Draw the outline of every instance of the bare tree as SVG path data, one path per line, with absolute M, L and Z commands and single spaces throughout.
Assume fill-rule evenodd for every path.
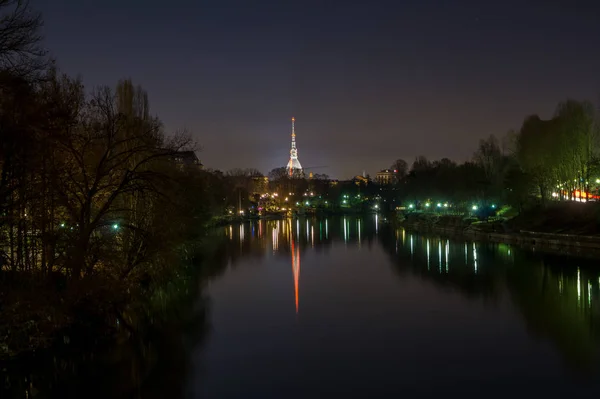
M 106 236 L 111 230 L 122 229 L 126 231 L 140 232 L 144 230 L 143 218 L 152 212 L 152 196 L 161 196 L 160 183 L 169 177 L 164 171 L 172 157 L 180 150 L 190 147 L 192 143 L 185 135 L 165 139 L 159 122 L 153 119 L 141 121 L 128 115 L 118 112 L 117 98 L 109 88 L 102 88 L 95 93 L 90 101 L 83 107 L 79 122 L 75 129 L 56 138 L 56 160 L 54 164 L 56 180 L 52 182 L 61 192 L 60 203 L 65 209 L 74 228 L 72 245 L 68 254 L 69 266 L 74 277 L 78 278 L 82 271 L 92 272 L 98 261 L 97 251 L 102 250 Z M 130 259 L 125 261 L 127 269 L 137 262 Z M 138 244 L 140 239 L 134 239 Z
M 408 171 L 408 164 L 405 160 L 401 159 L 397 159 L 391 166 L 391 169 L 395 171 L 394 172 L 398 181 L 402 180 L 407 175 Z
M 42 37 L 40 31 L 43 24 L 41 14 L 32 11 L 27 0 L 0 0 L 0 69 L 14 76 L 30 77 L 44 69 L 48 65 L 47 52 L 42 46 Z

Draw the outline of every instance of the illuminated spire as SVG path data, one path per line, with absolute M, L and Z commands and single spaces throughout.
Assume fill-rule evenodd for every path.
M 296 118 L 292 117 L 292 138 L 295 138 L 295 119 Z
M 295 139 L 296 134 L 295 133 L 295 119 L 296 118 L 292 117 L 292 131 L 291 138 L 292 136 L 290 155 L 290 159 L 286 168 L 290 176 L 297 175 L 302 173 L 302 167 L 298 159 L 298 156 Z

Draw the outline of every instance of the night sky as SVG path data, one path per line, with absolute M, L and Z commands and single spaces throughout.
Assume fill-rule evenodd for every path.
M 534 113 L 549 118 L 558 102 L 567 98 L 598 100 L 600 92 L 600 5 L 598 1 L 466 1 L 446 0 L 442 1 L 214 0 L 165 1 L 147 0 L 32 0 L 32 5 L 44 14 L 46 43 L 63 72 L 82 76 L 87 88 L 107 84 L 113 86 L 120 78 L 129 77 L 149 91 L 152 112 L 161 118 L 169 131 L 187 128 L 203 147 L 199 155 L 205 166 L 224 170 L 236 167 L 255 167 L 264 172 L 288 162 L 290 142 L 290 118 L 295 115 L 299 158 L 304 167 L 327 166 L 313 171 L 341 179 L 387 167 L 398 157 L 411 162 L 420 154 L 432 159 L 446 157 L 459 161 L 469 159 L 480 139 L 491 134 L 503 135 L 511 128 L 518 128 L 526 115 Z

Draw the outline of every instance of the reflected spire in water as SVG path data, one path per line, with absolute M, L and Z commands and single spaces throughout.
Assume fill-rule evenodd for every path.
M 295 302 L 296 314 L 298 314 L 299 308 L 299 287 L 300 265 L 300 248 L 298 245 L 297 249 L 292 235 L 290 234 L 291 251 L 292 261 L 292 268 L 294 280 L 294 288 Z

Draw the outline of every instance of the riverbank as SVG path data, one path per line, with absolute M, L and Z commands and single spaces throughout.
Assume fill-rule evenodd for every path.
M 411 213 L 404 215 L 399 215 L 397 219 L 399 225 L 412 231 L 465 237 L 470 239 L 494 242 L 502 242 L 532 248 L 539 248 L 579 255 L 600 254 L 600 237 L 599 224 L 600 206 L 596 204 L 586 204 L 558 203 L 550 206 L 531 209 L 511 219 L 493 218 L 483 221 L 473 217 L 466 217 L 459 215 L 448 215 L 429 213 Z

